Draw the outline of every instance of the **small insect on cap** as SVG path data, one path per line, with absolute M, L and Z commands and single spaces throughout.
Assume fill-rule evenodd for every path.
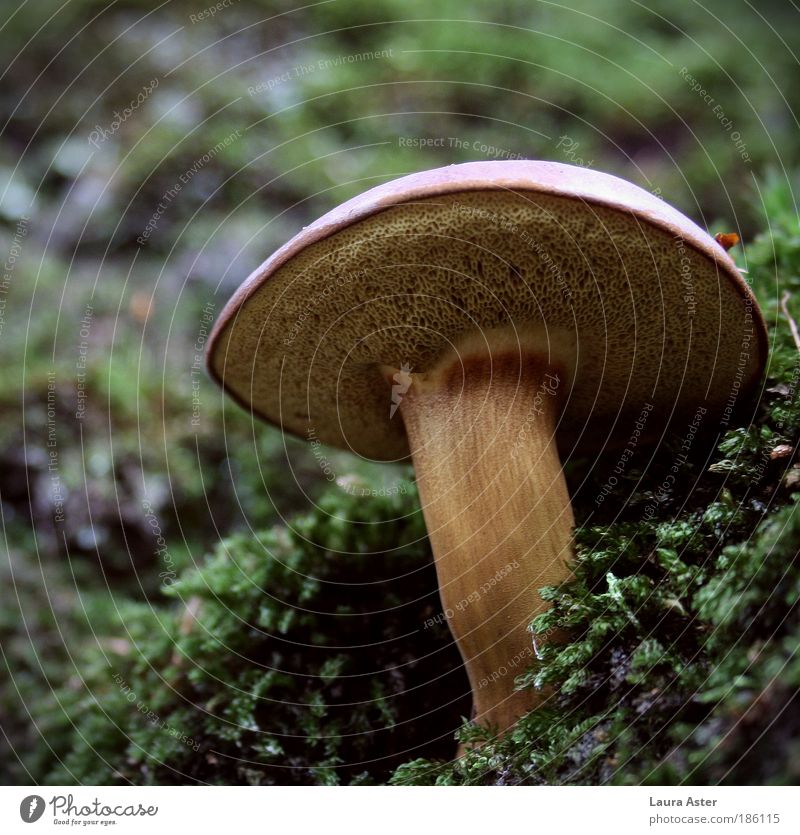
M 381 370 L 387 367 L 423 373 L 467 333 L 479 334 L 503 328 L 515 334 L 533 333 L 564 369 L 570 385 L 559 424 L 559 437 L 591 449 L 615 431 L 622 413 L 639 413 L 645 403 L 653 406 L 648 428 L 655 432 L 659 421 L 741 400 L 760 377 L 766 354 L 765 326 L 751 292 L 722 246 L 685 216 L 653 195 L 619 178 L 579 167 L 538 161 L 472 162 L 418 173 L 377 186 L 329 212 L 282 247 L 244 282 L 221 314 L 208 344 L 209 372 L 238 402 L 265 419 L 303 436 L 312 427 L 320 440 L 380 461 L 407 457 L 409 451 L 403 423 L 391 414 L 391 391 Z
M 735 233 L 719 233 L 715 235 L 714 239 L 726 252 L 738 244 L 740 240 L 739 235 Z

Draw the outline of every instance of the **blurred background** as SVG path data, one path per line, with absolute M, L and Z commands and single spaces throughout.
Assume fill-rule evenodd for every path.
M 42 781 L 54 753 L 35 728 L 44 718 L 31 699 L 64 682 L 69 661 L 82 643 L 109 640 L 110 621 L 128 604 L 163 600 L 162 589 L 229 535 L 265 529 L 310 509 L 331 485 L 312 447 L 252 421 L 224 398 L 196 363 L 209 329 L 234 288 L 273 250 L 321 213 L 371 186 L 412 171 L 472 160 L 532 158 L 577 164 L 620 175 L 663 197 L 708 229 L 738 232 L 746 242 L 763 223 L 762 183 L 794 184 L 800 155 L 798 138 L 800 18 L 792 4 L 777 0 L 757 3 L 610 0 L 603 2 L 373 0 L 370 4 L 332 0 L 298 7 L 275 0 L 170 2 L 6 2 L 0 4 L 3 47 L 0 146 L 0 248 L 5 266 L 0 291 L 0 485 L 2 519 L 0 707 L 7 733 L 0 755 L 10 780 Z M 325 450 L 335 472 L 376 491 L 410 474 Z

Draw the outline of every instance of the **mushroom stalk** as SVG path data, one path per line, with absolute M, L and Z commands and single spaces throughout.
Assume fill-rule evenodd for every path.
M 541 692 L 515 690 L 514 678 L 523 672 L 535 656 L 535 640 L 541 644 L 548 636 L 533 636 L 528 628 L 533 617 L 548 608 L 537 590 L 568 578 L 572 546 L 573 514 L 554 438 L 560 402 L 567 389 L 563 372 L 537 353 L 502 348 L 450 357 L 425 374 L 410 374 L 411 382 L 399 406 L 408 435 L 425 519 L 433 550 L 444 614 L 462 655 L 472 690 L 474 720 L 503 732 L 543 699 Z

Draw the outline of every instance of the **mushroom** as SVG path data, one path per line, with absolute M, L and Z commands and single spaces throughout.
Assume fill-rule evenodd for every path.
M 209 373 L 245 408 L 290 432 L 351 451 L 369 460 L 396 461 L 412 457 L 436 567 L 443 610 L 461 653 L 471 685 L 475 720 L 502 732 L 547 697 L 538 691 L 516 689 L 514 679 L 534 660 L 536 644 L 558 637 L 530 634 L 529 623 L 547 607 L 538 590 L 569 578 L 574 518 L 560 461 L 617 447 L 628 449 L 675 426 L 691 440 L 699 427 L 722 429 L 759 380 L 766 356 L 766 330 L 754 296 L 723 247 L 690 220 L 657 197 L 619 178 L 574 166 L 533 161 L 467 163 L 414 174 L 377 186 L 331 211 L 283 246 L 243 283 L 219 317 L 208 344 Z

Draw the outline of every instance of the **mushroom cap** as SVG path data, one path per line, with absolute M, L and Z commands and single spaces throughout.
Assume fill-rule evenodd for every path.
M 374 188 L 342 204 L 300 232 L 249 276 L 224 308 L 208 340 L 207 359 L 210 374 L 245 408 L 290 432 L 353 451 L 372 460 L 398 460 L 410 454 L 401 418 L 390 416 L 391 393 L 380 367 L 426 372 L 448 351 L 458 351 L 467 333 L 478 339 L 499 329 L 527 351 L 533 345 L 568 376 L 570 384 L 558 425 L 559 440 L 586 452 L 632 434 L 632 421 L 649 405 L 648 429 L 651 434 L 671 420 L 697 413 L 727 415 L 754 389 L 766 360 L 766 328 L 754 297 L 727 252 L 696 224 L 657 197 L 620 178 L 575 166 L 539 161 L 500 161 L 459 164 L 409 175 Z

